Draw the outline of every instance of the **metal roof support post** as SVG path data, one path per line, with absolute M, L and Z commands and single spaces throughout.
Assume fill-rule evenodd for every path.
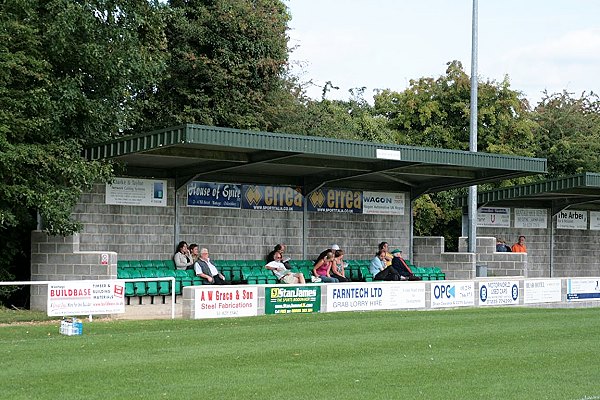
M 477 0 L 473 0 L 472 23 L 472 49 L 471 72 L 471 92 L 470 115 L 470 152 L 477 152 L 477 94 L 478 90 L 477 63 L 477 55 L 478 39 L 477 35 L 478 25 L 477 17 L 478 11 L 478 4 Z M 468 247 L 468 252 L 476 253 L 476 234 L 477 216 L 477 186 L 473 185 L 469 187 L 469 224 Z
M 174 208 L 174 238 L 173 249 L 176 249 L 178 243 L 180 239 L 180 230 L 179 217 L 178 208 L 179 204 L 178 197 L 178 191 L 177 184 L 175 184 Z M 187 190 L 187 186 L 184 186 L 184 190 Z M 177 182 L 177 179 L 174 180 Z M 175 252 L 175 250 L 172 251 Z
M 552 278 L 553 276 L 554 250 L 554 224 L 553 220 L 556 218 L 557 220 L 556 214 L 551 214 L 550 223 L 550 250 L 549 271 L 549 277 Z
M 307 207 L 308 195 L 306 195 L 303 200 L 302 231 L 302 259 L 306 260 L 307 258 L 308 260 L 307 249 L 307 226 L 308 222 Z

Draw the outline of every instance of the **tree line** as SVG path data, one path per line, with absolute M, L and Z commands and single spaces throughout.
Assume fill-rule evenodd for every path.
M 287 29 L 291 14 L 282 0 L 0 0 L 0 251 L 0 281 L 29 275 L 29 233 L 43 220 L 45 229 L 54 236 L 75 233 L 81 225 L 69 217 L 81 194 L 97 182 L 110 182 L 115 167 L 107 161 L 89 162 L 81 158 L 82 148 L 122 136 L 185 123 L 421 146 L 469 150 L 470 80 L 459 61 L 449 61 L 441 76 L 414 78 L 405 90 L 378 90 L 368 102 L 362 87 L 349 91 L 347 100 L 328 100 L 328 92 L 334 88 L 335 76 L 324 87 L 321 99 L 309 99 L 304 88 L 308 85 L 290 72 Z M 600 125 L 598 96 L 593 93 L 547 93 L 538 104 L 531 105 L 506 77 L 503 81 L 481 80 L 478 91 L 478 151 L 547 158 L 551 176 L 599 170 Z M 415 204 L 415 234 L 443 235 L 449 238 L 460 230 L 460 211 L 453 206 L 454 191 L 420 197 Z

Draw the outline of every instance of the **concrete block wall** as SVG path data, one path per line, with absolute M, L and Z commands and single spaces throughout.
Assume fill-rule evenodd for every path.
M 373 215 L 341 213 L 308 212 L 307 251 L 310 258 L 314 258 L 324 249 L 335 243 L 345 250 L 345 259 L 372 259 L 377 251 L 379 242 L 387 241 L 390 245 L 390 249 L 399 248 L 407 253 L 409 246 L 410 220 L 408 215 Z M 409 210 L 408 203 L 404 210 Z
M 527 276 L 532 278 L 539 277 L 549 277 L 598 276 L 600 272 L 600 230 L 556 229 L 556 218 L 549 219 L 547 229 L 535 228 L 501 228 L 477 227 L 477 235 L 501 238 L 511 245 L 515 243 L 519 235 L 524 235 L 526 239 L 527 252 Z M 551 222 L 554 229 L 549 228 Z
M 388 241 L 392 247 L 399 247 L 406 251 L 409 247 L 410 216 L 374 215 L 343 213 L 308 212 L 305 219 L 302 212 L 249 210 L 197 207 L 187 207 L 187 193 L 180 189 L 177 194 L 178 209 L 174 210 L 175 198 L 174 182 L 169 179 L 167 187 L 167 207 L 129 206 L 105 205 L 105 185 L 95 185 L 92 191 L 84 195 L 74 211 L 73 218 L 83 223 L 83 231 L 79 234 L 81 248 L 87 251 L 112 251 L 118 254 L 119 259 L 170 259 L 175 251 L 175 241 L 182 240 L 208 248 L 213 259 L 263 259 L 276 243 L 286 243 L 288 255 L 295 259 L 314 258 L 326 248 L 335 243 L 345 250 L 347 259 L 369 259 L 373 257 L 380 241 Z M 303 231 L 306 232 L 306 255 L 303 255 Z M 179 235 L 176 239 L 176 218 L 179 222 Z M 411 208 L 406 195 L 405 211 Z
M 600 231 L 586 230 L 556 229 L 554 233 L 554 243 L 552 273 L 552 277 L 591 276 L 600 276 Z
M 31 281 L 58 281 L 92 279 L 115 279 L 117 271 L 117 253 L 105 251 L 80 251 L 80 235 L 74 235 L 65 237 L 59 236 L 50 236 L 41 231 L 33 231 L 32 235 L 31 256 Z M 32 285 L 30 293 L 30 308 L 36 310 L 45 310 L 47 303 L 47 285 Z
M 550 230 L 535 228 L 537 229 L 527 228 L 497 228 L 477 227 L 477 237 L 489 237 L 494 239 L 494 247 L 496 238 L 503 240 L 510 246 L 517 242 L 518 236 L 523 235 L 526 237 L 526 245 L 528 250 L 527 257 L 527 276 L 531 278 L 542 277 L 549 277 L 550 253 L 550 249 L 549 234 Z
M 105 204 L 105 185 L 94 185 L 92 191 L 83 195 L 73 213 L 73 218 L 83 223 L 83 230 L 79 234 L 81 247 L 87 251 L 109 251 L 118 253 L 120 259 L 159 259 L 170 258 L 174 252 L 173 238 L 174 232 L 174 189 L 173 182 L 168 181 L 168 194 L 167 207 L 155 207 L 112 205 Z
M 484 237 L 478 236 L 476 240 L 477 265 L 483 265 L 487 267 L 487 276 L 491 277 L 496 276 L 520 276 L 529 277 L 528 264 L 528 257 L 527 253 L 496 252 L 496 243 L 497 239 L 494 237 Z M 468 237 L 461 237 L 459 240 L 459 250 L 466 251 L 468 247 Z
M 415 237 L 413 240 L 413 264 L 420 266 L 439 266 L 446 275 L 446 279 L 471 279 L 475 278 L 476 272 L 476 255 L 472 253 L 462 252 L 444 252 L 444 237 Z

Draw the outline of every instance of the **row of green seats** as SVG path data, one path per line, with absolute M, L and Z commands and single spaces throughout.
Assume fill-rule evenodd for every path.
M 175 293 L 179 296 L 184 286 L 196 286 L 204 284 L 204 280 L 196 276 L 193 269 L 185 270 L 176 270 L 172 260 L 118 260 L 117 277 L 121 279 L 175 277 Z M 277 284 L 276 276 L 270 271 L 263 267 L 267 263 L 262 260 L 221 260 L 213 262 L 228 281 L 234 284 Z M 137 282 L 125 282 L 125 296 L 151 296 L 170 295 L 172 289 L 169 281 L 141 281 Z M 373 279 L 368 269 L 369 260 L 350 260 L 345 270 L 346 277 L 351 281 L 372 281 Z M 290 264 L 293 272 L 301 272 L 309 283 L 312 273 L 313 260 L 291 260 Z
M 117 269 L 127 269 L 129 268 L 134 269 L 168 269 L 175 270 L 175 265 L 173 260 L 169 259 L 170 260 L 119 260 L 117 263 Z

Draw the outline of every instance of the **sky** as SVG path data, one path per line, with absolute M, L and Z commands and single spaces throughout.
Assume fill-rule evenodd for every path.
M 448 61 L 459 60 L 469 76 L 471 69 L 473 0 L 284 0 L 292 16 L 289 32 L 293 71 L 304 81 L 312 80 L 315 84 L 309 88 L 308 95 L 319 100 L 323 86 L 327 81 L 340 88 L 327 94 L 329 99 L 349 99 L 348 89 L 366 87 L 365 98 L 371 102 L 375 89 L 405 90 L 411 79 L 444 76 Z M 523 93 L 533 106 L 539 102 L 545 89 L 550 93 L 567 91 L 578 97 L 583 91 L 600 93 L 600 0 L 478 0 L 478 75 L 481 81 L 494 80 L 500 82 L 508 75 L 511 88 Z

